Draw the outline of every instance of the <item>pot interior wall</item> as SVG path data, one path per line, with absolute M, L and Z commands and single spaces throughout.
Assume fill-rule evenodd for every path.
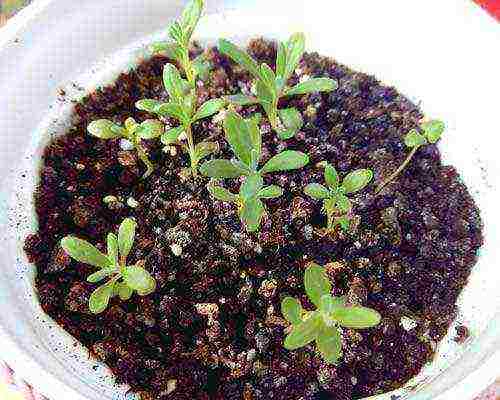
M 374 74 L 386 83 L 394 85 L 413 99 L 425 99 L 422 106 L 428 114 L 447 121 L 448 129 L 442 145 L 445 161 L 457 166 L 479 205 L 485 224 L 486 243 L 460 302 L 460 314 L 456 323 L 463 323 L 470 328 L 472 336 L 466 344 L 459 346 L 453 340 L 454 328 L 440 345 L 438 357 L 404 390 L 397 393 L 412 399 L 431 399 L 452 386 L 470 371 L 497 346 L 498 324 L 500 316 L 496 314 L 500 304 L 496 261 L 499 256 L 493 231 L 500 221 L 497 204 L 499 163 L 496 159 L 496 116 L 498 105 L 493 88 L 499 88 L 500 61 L 475 44 L 474 39 L 494 43 L 500 38 L 498 32 L 483 32 L 473 24 L 465 34 L 461 29 L 462 14 L 452 15 L 451 29 L 440 31 L 440 16 L 453 8 L 453 1 L 443 1 L 440 5 L 427 1 L 401 6 L 384 2 L 376 7 L 359 1 L 340 1 L 334 5 L 321 1 L 296 3 L 249 1 L 207 1 L 211 14 L 203 19 L 197 37 L 208 44 L 221 36 L 243 41 L 252 36 L 283 37 L 294 31 L 302 30 L 308 34 L 307 49 L 334 56 L 338 60 L 362 71 Z M 111 82 L 116 75 L 147 55 L 146 44 L 163 35 L 167 22 L 181 7 L 180 2 L 117 0 L 102 2 L 88 0 L 76 11 L 63 1 L 51 1 L 30 24 L 20 30 L 16 41 L 0 44 L 0 121 L 3 184 L 0 190 L 0 219 L 4 253 L 0 273 L 0 324 L 16 348 L 35 361 L 38 368 L 44 369 L 75 391 L 74 398 L 99 399 L 123 399 L 131 397 L 126 387 L 114 386 L 112 377 L 103 365 L 89 359 L 86 350 L 42 313 L 33 289 L 34 270 L 23 255 L 22 242 L 35 225 L 31 194 L 36 184 L 41 152 L 51 136 L 63 131 L 71 111 L 71 102 L 58 99 L 58 90 L 64 88 L 67 98 L 76 98 L 99 85 Z M 479 21 L 484 19 L 471 8 L 464 8 L 463 13 L 471 12 Z M 429 28 L 421 31 L 421 21 L 425 16 Z M 53 389 L 40 382 L 47 393 L 55 393 Z M 376 399 L 391 399 L 391 395 L 385 393 Z M 50 22 L 36 25 L 36 20 Z M 74 86 L 85 87 L 84 93 Z

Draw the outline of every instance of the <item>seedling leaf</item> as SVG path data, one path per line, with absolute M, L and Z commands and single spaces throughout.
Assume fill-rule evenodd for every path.
M 111 265 L 111 263 L 107 256 L 100 251 L 94 246 L 86 241 L 72 236 L 66 236 L 61 241 L 61 246 L 67 254 L 77 261 L 101 268 L 107 267 Z
M 307 268 L 305 272 L 304 279 L 304 284 L 306 293 L 313 304 L 317 307 L 321 307 L 321 299 L 323 295 L 331 294 L 332 287 L 323 267 L 315 263 L 311 263 Z
M 301 317 L 303 312 L 303 308 L 298 300 L 292 297 L 285 297 L 281 303 L 281 311 L 286 320 L 295 326 L 303 322 Z
M 261 170 L 261 174 L 270 173 L 268 172 L 284 171 L 298 169 L 308 164 L 310 158 L 305 154 L 301 152 L 290 150 L 286 150 L 271 158 L 264 166 Z
M 134 242 L 135 236 L 135 232 L 137 224 L 133 219 L 127 218 L 122 221 L 122 222 L 119 228 L 118 235 L 118 241 L 119 251 L 122 264 L 128 255 Z
M 351 307 L 343 307 L 337 308 L 331 313 L 331 317 L 335 320 L 342 326 L 348 328 L 360 329 L 373 327 L 379 324 L 381 320 L 380 314 L 376 311 L 369 308 L 358 306 Z
M 290 89 L 285 92 L 287 96 L 299 95 L 318 92 L 328 92 L 337 89 L 338 85 L 336 81 L 329 78 L 315 78 L 299 83 Z
M 368 169 L 360 169 L 354 171 L 350 173 L 345 177 L 343 181 L 342 186 L 345 190 L 345 194 L 353 193 L 361 190 L 372 180 L 373 176 L 373 172 Z

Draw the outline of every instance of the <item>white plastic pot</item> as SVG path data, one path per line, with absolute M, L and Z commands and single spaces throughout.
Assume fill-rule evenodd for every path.
M 197 37 L 210 41 L 221 36 L 243 39 L 257 35 L 284 37 L 294 31 L 303 30 L 308 36 L 308 49 L 331 55 L 340 61 L 366 72 L 372 73 L 414 99 L 420 100 L 426 113 L 447 121 L 448 129 L 442 144 L 445 161 L 457 166 L 480 206 L 485 224 L 486 243 L 466 289 L 461 297 L 459 321 L 470 327 L 473 336 L 464 346 L 452 342 L 453 331 L 440 345 L 439 356 L 407 389 L 396 392 L 411 400 L 470 400 L 500 374 L 500 290 L 498 229 L 500 222 L 498 186 L 500 182 L 499 142 L 500 90 L 500 26 L 469 0 L 444 0 L 397 1 L 389 0 L 287 0 L 207 0 L 207 15 L 201 22 Z M 31 201 L 42 147 L 50 137 L 63 131 L 72 103 L 58 101 L 58 90 L 64 87 L 69 97 L 81 95 L 71 83 L 76 82 L 88 89 L 107 82 L 146 53 L 144 47 L 154 33 L 163 34 L 168 23 L 182 8 L 182 0 L 37 0 L 0 31 L 0 139 L 1 159 L 0 216 L 2 247 L 0 274 L 0 354 L 29 382 L 51 399 L 80 400 L 125 399 L 126 388 L 114 386 L 112 378 L 104 366 L 88 358 L 87 352 L 41 312 L 33 287 L 34 269 L 27 261 L 22 250 L 23 240 L 35 225 Z M 390 399 L 390 395 L 381 395 L 377 399 Z

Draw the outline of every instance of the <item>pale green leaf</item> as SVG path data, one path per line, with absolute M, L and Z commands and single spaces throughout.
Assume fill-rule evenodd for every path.
M 118 241 L 117 236 L 113 233 L 108 233 L 107 238 L 107 254 L 111 264 L 114 265 L 118 265 L 118 259 L 119 255 L 118 248 Z
M 284 78 L 286 66 L 287 47 L 286 49 L 285 43 L 279 41 L 277 50 L 276 67 L 276 76 L 279 78 Z
M 111 265 L 111 263 L 107 256 L 100 251 L 94 246 L 86 241 L 72 236 L 66 236 L 61 241 L 61 246 L 68 255 L 77 261 L 101 268 L 107 267 Z
M 413 148 L 421 146 L 426 144 L 427 142 L 426 138 L 422 135 L 417 131 L 417 130 L 413 129 L 406 134 L 404 138 L 404 142 L 407 147 Z
M 165 64 L 163 71 L 163 80 L 164 86 L 171 99 L 173 103 L 181 104 L 183 103 L 183 99 L 186 94 L 186 85 L 183 81 L 177 68 L 172 64 Z
M 305 50 L 305 37 L 303 33 L 294 33 L 289 39 L 286 44 L 286 59 L 285 70 L 282 76 L 286 81 L 291 75 L 297 67 L 302 57 Z
M 177 126 L 179 127 L 172 128 L 165 132 L 161 137 L 161 142 L 165 145 L 169 145 L 176 142 L 181 134 L 185 131 L 183 126 Z
M 164 132 L 164 125 L 160 121 L 151 119 L 150 120 L 146 120 L 140 124 L 136 130 L 136 134 L 143 139 L 153 139 L 161 136 Z
M 276 198 L 282 196 L 283 192 L 282 188 L 276 185 L 271 185 L 261 189 L 258 193 L 258 197 L 264 199 L 269 199 Z
M 276 77 L 274 73 L 270 67 L 266 64 L 265 63 L 261 64 L 260 69 L 261 79 L 268 89 L 274 95 L 276 95 Z
M 285 130 L 278 133 L 282 139 L 288 139 L 292 137 L 302 128 L 303 124 L 303 119 L 301 113 L 297 109 L 293 108 L 289 108 L 285 109 L 280 109 L 278 112 L 280 119 L 284 126 Z
M 421 128 L 424 132 L 425 136 L 430 143 L 436 143 L 441 137 L 445 129 L 445 123 L 439 120 L 430 120 L 432 121 L 425 122 L 421 124 Z
M 239 192 L 240 197 L 245 201 L 251 198 L 256 196 L 256 195 L 260 190 L 263 186 L 263 178 L 258 174 L 252 174 L 247 177 L 241 186 Z
M 126 136 L 126 132 L 124 128 L 120 126 L 109 120 L 104 119 L 100 119 L 92 122 L 88 125 L 87 129 L 90 134 L 96 137 L 103 139 L 111 139 Z
M 190 119 L 186 109 L 179 104 L 175 103 L 162 103 L 156 110 L 156 114 L 163 116 L 169 116 L 175 118 L 183 124 L 188 124 L 190 121 Z
M 337 208 L 343 213 L 347 213 L 351 210 L 352 204 L 351 206 L 351 202 L 348 197 L 342 194 L 339 194 L 335 196 L 335 200 Z
M 118 295 L 121 300 L 125 301 L 130 299 L 133 293 L 133 289 L 128 286 L 123 282 L 117 282 L 114 287 L 114 295 Z
M 320 184 L 316 183 L 311 183 L 313 184 L 308 184 L 304 189 L 304 193 L 310 197 L 317 200 L 326 199 L 330 197 L 330 193 L 328 189 L 324 186 Z
M 100 270 L 92 274 L 87 277 L 87 281 L 91 283 L 96 283 L 112 275 L 117 273 L 117 269 L 113 266 L 114 267 L 109 267 L 103 268 Z
M 342 326 L 347 328 L 360 329 L 373 327 L 379 324 L 381 320 L 380 314 L 374 310 L 366 307 L 356 306 L 350 307 L 341 307 L 337 308 L 331 313 L 331 317 Z
M 228 111 L 224 123 L 224 128 L 227 140 L 237 158 L 246 165 L 250 167 L 252 163 L 251 151 L 253 147 L 253 136 L 249 124 L 237 113 L 233 111 Z
M 302 316 L 303 310 L 302 306 L 298 300 L 292 297 L 285 297 L 281 303 L 281 311 L 285 319 L 292 324 L 295 325 L 302 323 Z
M 210 192 L 212 196 L 218 200 L 226 202 L 235 203 L 239 200 L 237 195 L 232 193 L 228 190 L 227 189 L 220 186 L 213 184 L 215 183 L 210 183 L 207 187 L 208 191 Z
M 135 232 L 137 224 L 134 220 L 130 218 L 125 218 L 120 225 L 118 233 L 118 243 L 120 256 L 124 261 L 129 254 L 134 242 L 135 236 Z
M 337 89 L 338 85 L 336 81 L 328 78 L 314 78 L 303 82 L 299 83 L 286 91 L 285 95 L 289 96 L 306 94 L 310 93 L 321 92 L 328 92 Z
M 163 103 L 157 100 L 151 99 L 143 99 L 136 102 L 135 105 L 137 109 L 151 113 L 156 113 L 158 108 L 163 104 Z
M 185 36 L 185 40 L 189 41 L 198 23 L 202 13 L 203 7 L 203 0 L 190 0 L 186 6 L 182 14 L 180 22 Z
M 168 33 L 171 39 L 172 39 L 176 42 L 183 47 L 186 47 L 187 42 L 186 38 L 184 34 L 184 30 L 179 22 L 175 21 L 169 26 Z
M 270 173 L 268 172 L 285 171 L 299 169 L 307 165 L 309 161 L 309 157 L 305 154 L 301 152 L 290 150 L 286 150 L 281 153 L 277 154 L 268 161 L 266 163 L 261 170 L 261 174 Z
M 336 225 L 340 225 L 340 226 L 343 230 L 347 232 L 349 229 L 350 225 L 350 221 L 348 217 L 346 216 L 343 216 L 336 218 L 334 222 L 334 226 Z
M 198 77 L 203 81 L 206 81 L 209 77 L 210 70 L 212 69 L 212 65 L 206 58 L 204 54 L 201 54 L 193 60 L 192 65 L 196 77 Z
M 113 294 L 114 286 L 113 284 L 105 284 L 94 291 L 91 295 L 89 301 L 89 308 L 92 313 L 97 314 L 101 313 L 108 307 L 109 301 Z
M 249 174 L 250 171 L 239 166 L 229 160 L 221 159 L 214 159 L 206 162 L 200 166 L 200 173 L 206 176 L 213 178 L 234 178 Z
M 211 154 L 215 153 L 218 149 L 219 148 L 217 143 L 215 142 L 204 141 L 199 143 L 195 145 L 195 157 L 197 161 L 198 161 L 206 157 Z
M 373 172 L 369 169 L 359 169 L 350 173 L 345 177 L 343 181 L 342 186 L 347 194 L 356 192 L 361 190 L 372 180 L 373 176 Z
M 242 208 L 240 211 L 240 219 L 243 221 L 248 232 L 253 232 L 259 229 L 264 213 L 265 209 L 262 203 L 259 199 L 255 198 L 250 198 L 244 203 Z
M 341 355 L 342 345 L 342 339 L 339 331 L 337 327 L 330 327 L 323 324 L 320 328 L 319 333 L 316 339 L 317 348 L 320 353 L 322 357 L 327 363 L 334 364 L 338 361 Z
M 252 74 L 255 77 L 260 79 L 260 71 L 258 65 L 255 60 L 244 51 L 240 49 L 235 45 L 227 40 L 221 38 L 218 43 L 218 47 L 219 51 L 229 57 L 234 61 L 239 64 Z
M 331 294 L 332 286 L 325 272 L 324 267 L 317 265 L 319 264 L 311 263 L 307 268 L 304 275 L 304 284 L 306 293 L 309 298 L 314 305 L 319 308 L 321 305 L 321 299 L 323 295 Z
M 325 167 L 325 173 L 324 171 L 325 179 L 326 183 L 330 189 L 334 190 L 338 188 L 339 184 L 339 178 L 338 174 L 336 170 L 331 164 L 327 163 Z
M 211 99 L 206 102 L 201 106 L 193 117 L 193 122 L 210 116 L 218 112 L 225 107 L 226 103 L 223 99 Z
M 150 293 L 154 291 L 156 284 L 154 278 L 150 274 L 150 273 L 143 268 L 139 266 L 131 266 L 125 268 L 122 273 L 122 276 L 125 283 L 128 286 L 132 289 L 137 291 L 141 295 L 145 295 Z
M 291 333 L 287 336 L 284 342 L 284 347 L 289 350 L 295 350 L 299 348 L 303 347 L 312 342 L 317 338 L 322 323 L 320 317 L 317 313 L 313 313 L 309 318 L 299 324 L 293 326 Z

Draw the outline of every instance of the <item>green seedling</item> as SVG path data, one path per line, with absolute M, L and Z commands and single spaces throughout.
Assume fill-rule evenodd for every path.
M 309 163 L 309 158 L 306 154 L 296 151 L 284 151 L 276 155 L 269 160 L 259 169 L 262 139 L 258 123 L 260 116 L 256 115 L 248 119 L 243 118 L 235 112 L 230 110 L 227 114 L 224 123 L 224 127 L 226 138 L 237 158 L 232 160 L 220 159 L 215 159 L 205 162 L 200 168 L 200 172 L 204 175 L 212 178 L 223 179 L 245 177 L 238 194 L 234 194 L 212 182 L 208 187 L 211 194 L 219 200 L 237 204 L 239 216 L 249 233 L 259 229 L 265 210 L 262 200 L 281 196 L 283 191 L 279 186 L 273 185 L 264 187 L 263 176 L 273 172 L 293 170 L 301 168 Z
M 324 174 L 326 186 L 318 183 L 311 183 L 304 188 L 304 193 L 316 200 L 323 200 L 323 211 L 327 217 L 327 231 L 331 233 L 338 224 L 344 231 L 348 230 L 350 223 L 352 207 L 352 203 L 347 195 L 360 191 L 368 185 L 373 177 L 373 172 L 368 169 L 358 169 L 348 174 L 341 183 L 338 173 L 335 168 L 328 163 L 325 163 L 325 170 Z
M 284 342 L 284 347 L 289 350 L 295 350 L 305 346 L 312 342 L 316 341 L 316 348 L 326 362 L 332 364 L 337 363 L 341 356 L 342 350 L 342 341 L 339 327 L 354 329 L 362 329 L 374 327 L 380 323 L 381 317 L 377 311 L 366 307 L 347 305 L 344 297 L 335 297 L 331 296 L 332 286 L 325 272 L 324 268 L 312 262 L 305 271 L 304 280 L 305 291 L 309 299 L 317 308 L 313 311 L 304 310 L 298 299 L 291 297 L 285 297 L 281 304 L 282 315 L 293 327 Z
M 171 42 L 161 42 L 155 43 L 151 46 L 151 50 L 155 53 L 157 52 L 164 53 L 171 59 L 175 60 L 183 70 L 187 80 L 191 87 L 194 89 L 197 77 L 206 78 L 207 73 L 210 68 L 210 65 L 203 54 L 192 60 L 189 53 L 192 36 L 201 17 L 204 5 L 203 0 L 190 0 L 185 8 L 179 20 L 172 23 L 169 28 L 168 33 Z
M 278 102 L 282 97 L 306 94 L 316 92 L 326 92 L 335 90 L 338 86 L 336 81 L 328 78 L 313 78 L 291 87 L 287 86 L 288 81 L 298 65 L 305 50 L 305 36 L 301 33 L 296 33 L 286 42 L 279 42 L 278 47 L 275 72 L 265 63 L 259 65 L 252 57 L 232 43 L 223 39 L 219 40 L 218 49 L 247 70 L 256 80 L 256 96 L 251 96 L 240 94 L 228 97 L 229 101 L 235 104 L 243 105 L 260 104 L 263 108 L 273 129 L 277 132 L 281 139 L 287 139 L 292 137 L 301 129 L 303 122 L 300 112 L 296 108 L 278 109 Z
M 134 119 L 130 117 L 125 122 L 123 126 L 106 119 L 102 119 L 91 122 L 88 126 L 87 129 L 90 134 L 101 139 L 109 139 L 124 138 L 131 142 L 137 152 L 140 159 L 146 166 L 146 171 L 143 178 L 149 177 L 154 169 L 154 165 L 149 159 L 146 151 L 141 144 L 141 139 L 154 139 L 160 137 L 164 132 L 163 124 L 159 121 L 151 119 L 138 124 Z
M 419 128 L 421 132 L 417 129 L 413 129 L 408 132 L 404 138 L 404 142 L 407 147 L 411 149 L 406 158 L 400 166 L 387 178 L 378 186 L 375 192 L 377 194 L 381 192 L 386 186 L 397 178 L 397 177 L 409 163 L 419 148 L 428 144 L 436 143 L 441 137 L 445 129 L 445 125 L 442 121 L 436 120 L 432 120 L 421 123 Z
M 100 269 L 87 277 L 87 281 L 91 283 L 97 283 L 106 279 L 107 281 L 96 289 L 91 295 L 89 301 L 89 308 L 92 313 L 99 314 L 105 310 L 113 296 L 119 296 L 122 301 L 129 300 L 135 290 L 142 297 L 154 292 L 156 285 L 154 278 L 142 267 L 138 265 L 127 265 L 127 258 L 132 248 L 135 236 L 136 222 L 129 218 L 125 218 L 121 224 L 117 235 L 109 233 L 107 237 L 107 254 L 103 253 L 94 246 L 86 241 L 73 236 L 66 236 L 61 241 L 61 246 L 66 253 L 76 261 L 91 265 Z

